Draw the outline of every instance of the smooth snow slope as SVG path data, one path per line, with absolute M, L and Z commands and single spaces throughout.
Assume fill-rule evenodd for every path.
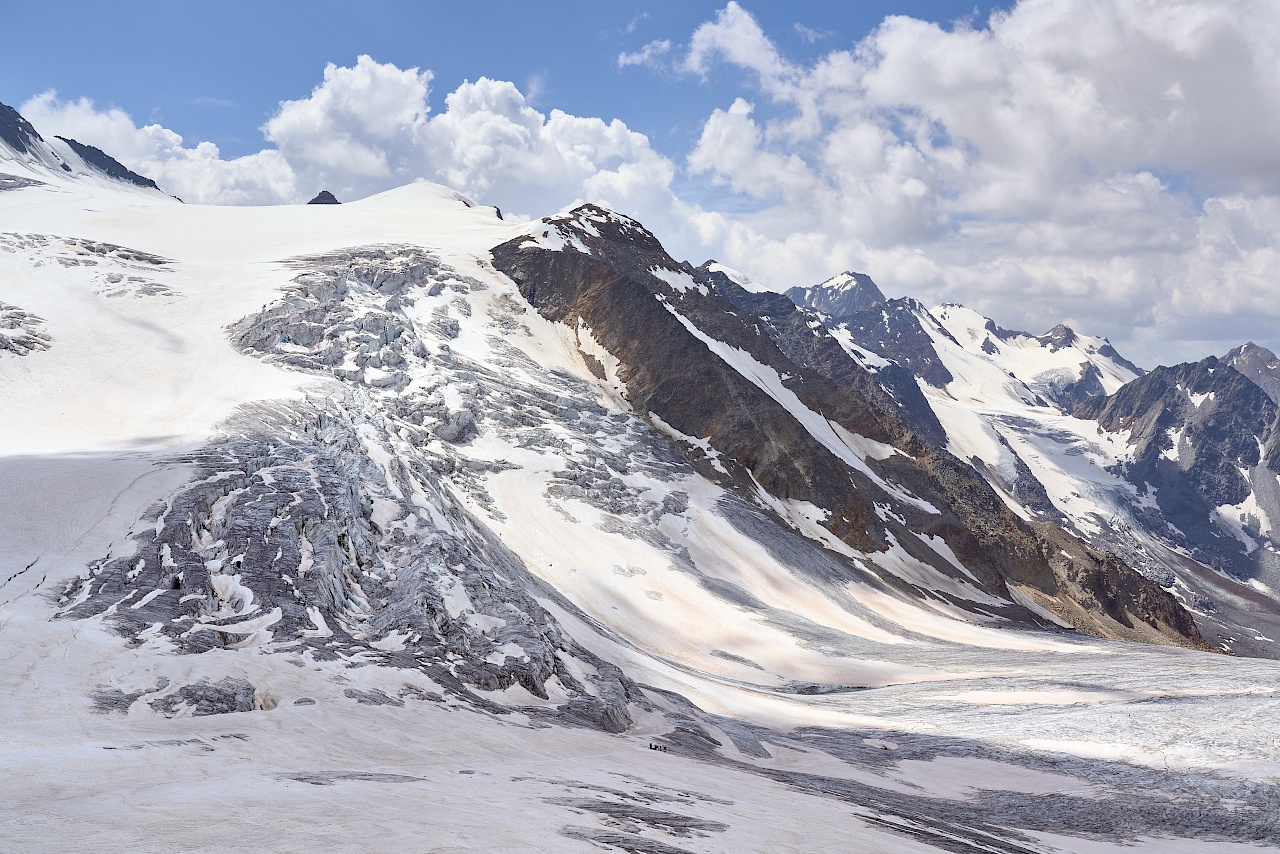
M 824 551 L 699 476 L 586 365 L 590 331 L 555 326 L 524 307 L 517 288 L 486 264 L 488 249 L 522 231 L 436 185 L 416 184 L 341 207 L 223 208 L 189 206 L 42 174 L 46 186 L 0 191 L 0 300 L 37 317 L 49 347 L 0 357 L 0 614 L 0 717 L 0 830 L 19 849 L 264 850 L 438 850 L 863 851 L 1022 850 L 1251 850 L 1274 829 L 1279 668 L 1273 663 L 977 625 L 828 570 Z M 298 270 L 285 261 L 373 244 L 423 247 L 483 288 L 419 293 L 405 317 L 449 330 L 407 374 L 409 386 L 455 413 L 478 400 L 522 404 L 530 394 L 559 416 L 534 424 L 480 416 L 470 442 L 428 444 L 458 462 L 441 487 L 492 530 L 546 586 L 539 600 L 576 641 L 644 685 L 653 706 L 620 735 L 554 725 L 512 708 L 541 702 L 518 685 L 493 693 L 490 710 L 447 697 L 422 672 L 338 657 L 327 661 L 263 637 L 246 647 L 180 655 L 159 632 L 122 638 L 102 618 L 53 620 L 52 595 L 96 558 L 128 556 L 147 504 L 171 494 L 191 475 L 185 455 L 217 439 L 221 425 L 252 401 L 339 399 L 334 379 L 243 354 L 229 344 L 227 327 L 277 304 Z M 202 716 L 178 700 L 180 687 L 226 679 L 251 684 L 250 711 Z M 373 434 L 396 397 L 366 368 L 370 457 L 387 465 L 408 432 Z M 648 750 L 680 714 L 699 722 L 718 744 L 676 739 L 669 754 Z M 479 375 L 466 364 L 494 366 L 496 378 Z M 394 649 L 394 631 L 375 642 Z

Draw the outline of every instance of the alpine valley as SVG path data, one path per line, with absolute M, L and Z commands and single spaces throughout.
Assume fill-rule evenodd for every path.
M 1060 326 L 1040 336 L 1009 330 L 965 307 L 886 298 L 868 276 L 852 272 L 780 294 L 721 264 L 677 261 L 641 222 L 593 203 L 519 223 L 442 186 L 419 182 L 362 200 L 273 207 L 187 206 L 97 148 L 40 132 L 0 104 L 0 681 L 0 833 L 10 851 L 486 851 L 1247 852 L 1280 845 L 1280 359 L 1252 343 L 1193 364 L 1141 370 L 1103 340 Z

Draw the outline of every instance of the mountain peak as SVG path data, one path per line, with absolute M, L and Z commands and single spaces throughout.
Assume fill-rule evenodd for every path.
M 14 160 L 38 171 L 75 177 L 88 176 L 101 177 L 147 190 L 161 191 L 153 180 L 132 171 L 99 148 L 63 136 L 55 136 L 47 140 L 14 108 L 0 102 L 0 153 L 5 159 Z
M 314 198 L 306 204 L 332 205 L 340 204 L 340 201 L 328 190 L 321 190 Z
M 1261 388 L 1275 401 L 1280 402 L 1280 359 L 1270 350 L 1250 341 L 1231 350 L 1222 357 L 1221 362 L 1232 367 L 1248 378 Z
M 770 289 L 743 273 L 720 263 L 713 259 L 709 259 L 697 268 L 706 273 L 721 273 L 732 282 L 750 293 L 771 293 Z
M 818 310 L 833 317 L 844 317 L 883 306 L 887 299 L 871 278 L 867 274 L 845 271 L 811 288 L 797 287 L 789 289 L 786 293 L 797 305 Z
M 1074 330 L 1065 324 L 1059 323 L 1046 333 L 1038 337 L 1039 341 L 1055 350 L 1073 345 L 1078 337 Z

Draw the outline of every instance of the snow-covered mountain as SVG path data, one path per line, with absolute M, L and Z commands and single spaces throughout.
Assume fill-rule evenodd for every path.
M 0 670 L 2 832 L 21 851 L 91 847 L 239 851 L 247 837 L 272 850 L 400 850 L 725 851 L 848 850 L 1037 852 L 1247 844 L 1276 837 L 1274 728 L 1228 724 L 1278 711 L 1276 663 L 1207 653 L 1196 614 L 1114 555 L 1093 547 L 1072 501 L 1029 510 L 1026 488 L 1077 483 L 1023 478 L 996 412 L 1093 426 L 1100 450 L 1052 457 L 1062 467 L 1081 454 L 1123 456 L 1109 424 L 1065 416 L 1029 384 L 1093 346 L 1104 389 L 1123 364 L 1088 339 L 1038 345 L 1048 353 L 1019 380 L 914 304 L 884 318 L 914 318 L 949 381 L 934 386 L 842 326 L 722 266 L 678 264 L 640 222 L 591 204 L 523 225 L 426 182 L 339 205 L 232 208 L 186 205 L 109 170 L 73 162 L 14 119 L 0 161 Z M 1213 724 L 1188 736 L 1187 705 Z M 1100 468 L 1117 491 L 1138 489 Z
M 1263 388 L 1275 379 L 1275 357 L 1253 344 L 1237 349 L 1224 359 L 1159 369 L 1147 374 L 1118 354 L 1107 340 L 1083 335 L 1061 325 L 1040 336 L 1006 330 L 975 311 L 951 303 L 928 310 L 912 299 L 886 300 L 866 276 L 845 274 L 812 289 L 792 289 L 791 298 L 806 306 L 831 305 L 863 306 L 848 317 L 820 315 L 821 321 L 854 355 L 870 352 L 912 369 L 956 456 L 969 461 L 1022 518 L 1055 520 L 1097 548 L 1115 553 L 1176 596 L 1194 612 L 1201 631 L 1226 650 L 1270 657 L 1280 654 L 1272 639 L 1280 629 L 1280 604 L 1270 520 L 1277 516 L 1275 464 L 1269 461 L 1276 411 Z M 1229 361 L 1249 372 L 1252 381 L 1227 365 Z

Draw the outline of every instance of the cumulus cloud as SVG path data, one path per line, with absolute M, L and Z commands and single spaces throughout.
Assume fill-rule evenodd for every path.
M 263 132 L 306 185 L 333 184 L 331 189 L 347 196 L 413 180 L 421 163 L 418 135 L 427 122 L 429 86 L 432 74 L 415 68 L 404 70 L 360 55 L 354 68 L 341 68 L 331 63 L 324 69 L 323 80 L 306 99 L 282 102 L 277 113 L 263 126 Z
M 690 148 L 668 157 L 623 123 L 536 109 L 514 83 L 484 78 L 460 85 L 433 108 L 432 74 L 360 58 L 352 67 L 329 66 L 309 96 L 284 103 L 262 128 L 271 147 L 247 157 L 224 159 L 211 143 L 191 144 L 159 124 L 138 125 L 121 111 L 44 93 L 21 107 L 38 128 L 95 144 L 192 202 L 296 203 L 324 187 L 352 199 L 421 178 L 438 181 L 510 213 L 538 216 L 583 199 L 603 202 L 641 218 L 682 258 L 715 257 L 781 289 L 850 268 L 869 272 L 891 292 L 969 303 L 1006 325 L 1041 330 L 1063 320 L 1112 338 L 1140 362 L 1197 357 L 1249 336 L 1274 346 L 1280 309 L 1271 295 L 1280 253 L 1280 6 L 1222 0 L 1023 0 L 980 26 L 965 20 L 947 27 L 903 16 L 888 17 L 858 44 L 809 59 L 791 58 L 746 8 L 733 1 L 691 32 L 649 42 L 617 59 L 618 68 L 658 70 L 668 85 L 693 87 L 715 73 L 719 85 L 737 80 L 735 97 L 708 115 Z
M 322 80 L 305 99 L 285 101 L 261 129 L 273 147 L 246 157 L 224 160 L 213 143 L 186 144 L 180 135 L 157 124 L 139 126 L 119 108 L 99 108 L 87 99 L 64 101 L 50 90 L 25 102 L 20 109 L 42 132 L 69 136 L 98 146 L 191 203 L 266 204 L 304 201 L 323 187 L 346 199 L 359 198 L 422 178 L 442 183 L 519 216 L 539 216 L 579 200 L 595 200 L 667 223 L 679 203 L 669 188 L 677 166 L 621 121 L 574 116 L 559 110 L 540 113 L 513 83 L 485 78 L 464 83 L 445 97 L 443 112 L 430 112 L 431 71 L 403 69 L 361 55 L 353 67 L 326 66 Z
M 99 147 L 131 168 L 155 180 L 166 190 L 188 201 L 217 204 L 265 204 L 291 201 L 297 194 L 295 173 L 278 150 L 268 149 L 248 156 L 227 160 L 222 158 L 217 146 L 207 141 L 188 147 L 180 135 L 158 124 L 139 127 L 126 113 L 117 108 L 99 109 L 88 99 L 61 101 L 55 91 L 46 91 L 22 104 L 19 111 L 44 135 L 69 137 Z
M 694 173 L 756 204 L 740 221 L 755 235 L 735 242 L 736 262 L 781 286 L 798 274 L 817 277 L 846 258 L 895 290 L 938 299 L 959 299 L 1011 325 L 1046 326 L 1066 318 L 1090 330 L 1130 340 L 1146 360 L 1193 356 L 1206 340 L 1233 340 L 1249 335 L 1271 339 L 1279 312 L 1268 292 L 1275 273 L 1280 185 L 1280 7 L 1209 0 L 1025 0 L 979 29 L 964 21 L 950 28 L 906 17 L 890 17 L 858 45 L 803 64 L 787 58 L 749 12 L 733 2 L 694 31 L 675 64 L 690 75 L 705 76 L 717 68 L 739 70 L 747 88 L 742 97 L 709 117 L 686 165 Z

